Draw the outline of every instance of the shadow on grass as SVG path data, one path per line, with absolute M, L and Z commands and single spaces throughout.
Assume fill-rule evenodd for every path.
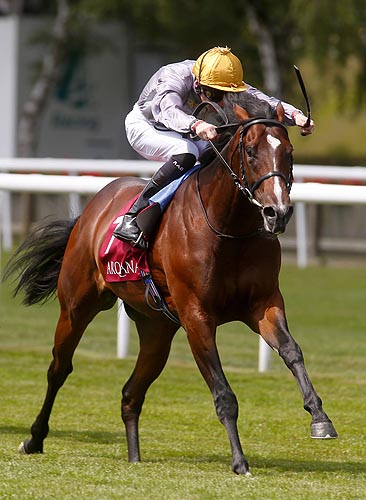
M 65 431 L 53 430 L 51 429 L 45 441 L 45 446 L 48 439 L 61 439 L 67 441 L 74 441 L 90 443 L 109 444 L 114 444 L 121 441 L 121 435 L 124 439 L 124 430 L 122 426 L 120 432 L 91 431 L 87 430 L 77 431 Z M 31 436 L 30 431 L 30 427 L 10 426 L 0 426 L 0 434 L 21 435 L 25 439 Z
M 366 473 L 366 463 L 348 461 L 340 462 L 325 460 L 309 460 L 285 459 L 278 457 L 271 458 L 255 455 L 247 457 L 252 474 L 256 474 L 259 470 L 264 470 L 273 474 L 281 472 L 286 473 L 308 473 L 312 472 L 319 473 L 345 473 L 358 474 L 362 476 Z M 231 466 L 231 459 L 230 455 L 219 455 L 211 454 L 201 455 L 186 454 L 178 456 L 152 459 L 148 459 L 145 463 L 154 464 L 168 464 L 179 463 L 199 465 L 204 466 L 210 464 L 217 464 L 218 468 Z M 142 465 L 144 461 L 142 458 Z
M 277 469 L 283 472 L 324 472 L 328 473 L 332 472 L 339 473 L 351 472 L 353 474 L 358 474 L 362 475 L 366 473 L 366 463 L 348 461 L 340 462 L 325 460 L 311 460 L 285 459 L 277 457 L 269 458 L 265 458 L 257 456 L 250 456 L 249 461 L 252 470 L 259 469 Z
M 327 473 L 348 473 L 366 475 L 366 463 L 347 461 L 311 460 L 287 459 L 279 457 L 265 457 L 257 455 L 247 456 L 251 471 L 255 475 L 256 471 L 263 470 L 273 473 L 280 472 L 294 472 L 299 473 L 314 472 L 318 473 L 322 472 Z M 172 464 L 176 463 L 189 465 L 189 464 L 201 466 L 216 464 L 218 468 L 226 467 L 230 467 L 231 462 L 231 458 L 229 454 L 199 454 L 184 450 L 178 452 L 171 449 L 168 456 L 162 451 L 163 457 L 151 458 L 151 451 L 146 450 L 143 454 L 141 464 L 154 465 Z M 108 445 L 119 443 L 123 446 L 125 442 L 123 427 L 120 432 L 91 431 L 87 430 L 79 431 L 74 430 L 70 431 L 50 430 L 49 439 L 61 439 L 67 441 Z M 19 435 L 25 438 L 30 436 L 30 428 L 21 426 L 0 426 L 0 434 Z

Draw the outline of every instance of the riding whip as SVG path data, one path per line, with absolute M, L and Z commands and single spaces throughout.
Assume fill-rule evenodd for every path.
M 306 128 L 310 126 L 311 116 L 311 111 L 309 99 L 301 73 L 299 69 L 295 64 L 294 67 L 298 80 L 300 86 L 304 97 L 305 99 L 307 111 L 307 121 L 305 125 L 303 126 Z M 301 133 L 303 134 L 301 135 L 307 135 L 305 134 Z

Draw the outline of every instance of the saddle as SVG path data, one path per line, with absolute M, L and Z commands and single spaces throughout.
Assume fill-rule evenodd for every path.
M 113 232 L 117 224 L 119 224 L 122 216 L 128 211 L 136 199 L 136 197 L 131 200 L 123 207 L 118 215 L 113 221 L 107 231 L 106 237 L 100 249 L 99 256 L 105 271 L 105 278 L 106 282 L 119 283 L 129 281 L 136 281 L 143 280 L 146 286 L 145 299 L 150 308 L 163 313 L 172 321 L 179 325 L 179 320 L 169 309 L 164 299 L 159 292 L 153 281 L 148 262 L 147 251 L 140 248 L 132 246 L 130 243 L 119 240 L 113 236 Z

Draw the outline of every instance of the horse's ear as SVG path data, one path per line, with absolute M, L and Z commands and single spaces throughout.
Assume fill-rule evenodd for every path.
M 281 102 L 280 101 L 277 105 L 276 109 L 277 117 L 279 122 L 284 123 L 285 119 L 285 114 L 283 106 Z
M 240 106 L 236 104 L 234 104 L 233 107 L 234 112 L 236 116 L 239 120 L 248 120 L 250 117 L 248 113 L 245 109 Z

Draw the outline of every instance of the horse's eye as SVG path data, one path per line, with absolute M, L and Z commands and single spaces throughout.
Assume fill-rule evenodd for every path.
M 255 147 L 253 146 L 245 146 L 245 152 L 247 156 L 247 160 L 249 163 L 253 163 L 256 157 L 257 153 L 257 151 Z
M 255 155 L 255 147 L 253 146 L 247 145 L 246 147 L 245 145 L 245 150 L 248 157 L 249 158 L 253 158 Z

